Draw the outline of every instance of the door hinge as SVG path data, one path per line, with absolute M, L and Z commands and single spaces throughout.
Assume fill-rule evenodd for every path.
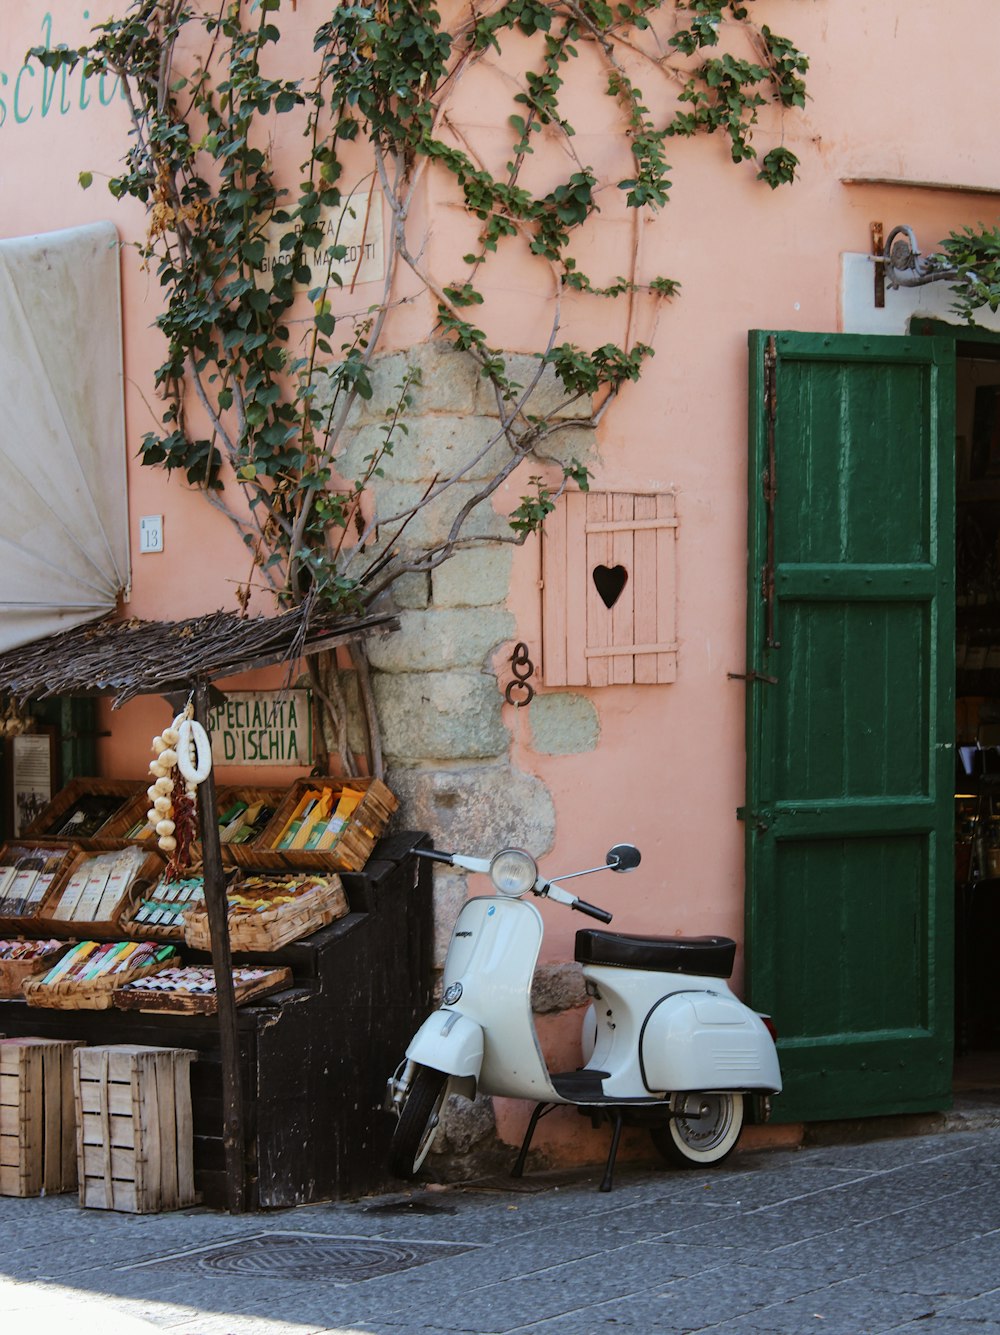
M 731 680 L 743 680 L 749 683 L 759 681 L 763 683 L 777 685 L 779 680 L 775 677 L 752 670 L 744 673 L 727 672 L 727 678 Z

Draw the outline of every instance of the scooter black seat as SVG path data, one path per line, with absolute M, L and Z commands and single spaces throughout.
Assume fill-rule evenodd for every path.
M 583 928 L 575 934 L 575 959 L 579 963 L 728 978 L 732 973 L 737 943 L 728 938 L 713 936 L 689 937 L 669 937 L 635 936 Z

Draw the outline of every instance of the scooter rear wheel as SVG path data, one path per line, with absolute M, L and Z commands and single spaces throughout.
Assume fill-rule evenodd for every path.
M 743 1128 L 744 1116 L 744 1101 L 741 1092 L 708 1092 L 673 1096 L 671 1106 L 673 1114 L 668 1122 L 651 1128 L 651 1137 L 658 1151 L 669 1164 L 686 1168 L 713 1167 L 723 1162 L 733 1151 Z M 700 1116 L 694 1116 L 681 1111 L 690 1100 L 697 1100 L 700 1106 Z
M 389 1152 L 389 1170 L 395 1176 L 411 1180 L 418 1173 L 433 1143 L 439 1124 L 441 1111 L 447 1092 L 447 1075 L 433 1068 L 418 1065 L 391 1142 Z

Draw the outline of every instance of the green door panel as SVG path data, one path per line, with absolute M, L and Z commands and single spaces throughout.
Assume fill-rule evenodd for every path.
M 953 863 L 954 469 L 954 344 L 944 339 L 752 332 L 746 844 L 748 994 L 752 1005 L 775 1016 L 785 1089 L 775 1104 L 776 1121 L 810 1120 L 942 1108 L 951 1104 Z

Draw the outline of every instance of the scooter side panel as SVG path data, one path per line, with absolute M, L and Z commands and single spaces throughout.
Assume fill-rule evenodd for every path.
M 782 1079 L 772 1038 L 760 1018 L 733 996 L 718 995 L 710 991 L 683 991 L 664 997 L 646 1016 L 640 1043 L 641 1065 L 649 1088 L 656 1091 L 682 1091 L 731 1089 L 780 1092 Z

